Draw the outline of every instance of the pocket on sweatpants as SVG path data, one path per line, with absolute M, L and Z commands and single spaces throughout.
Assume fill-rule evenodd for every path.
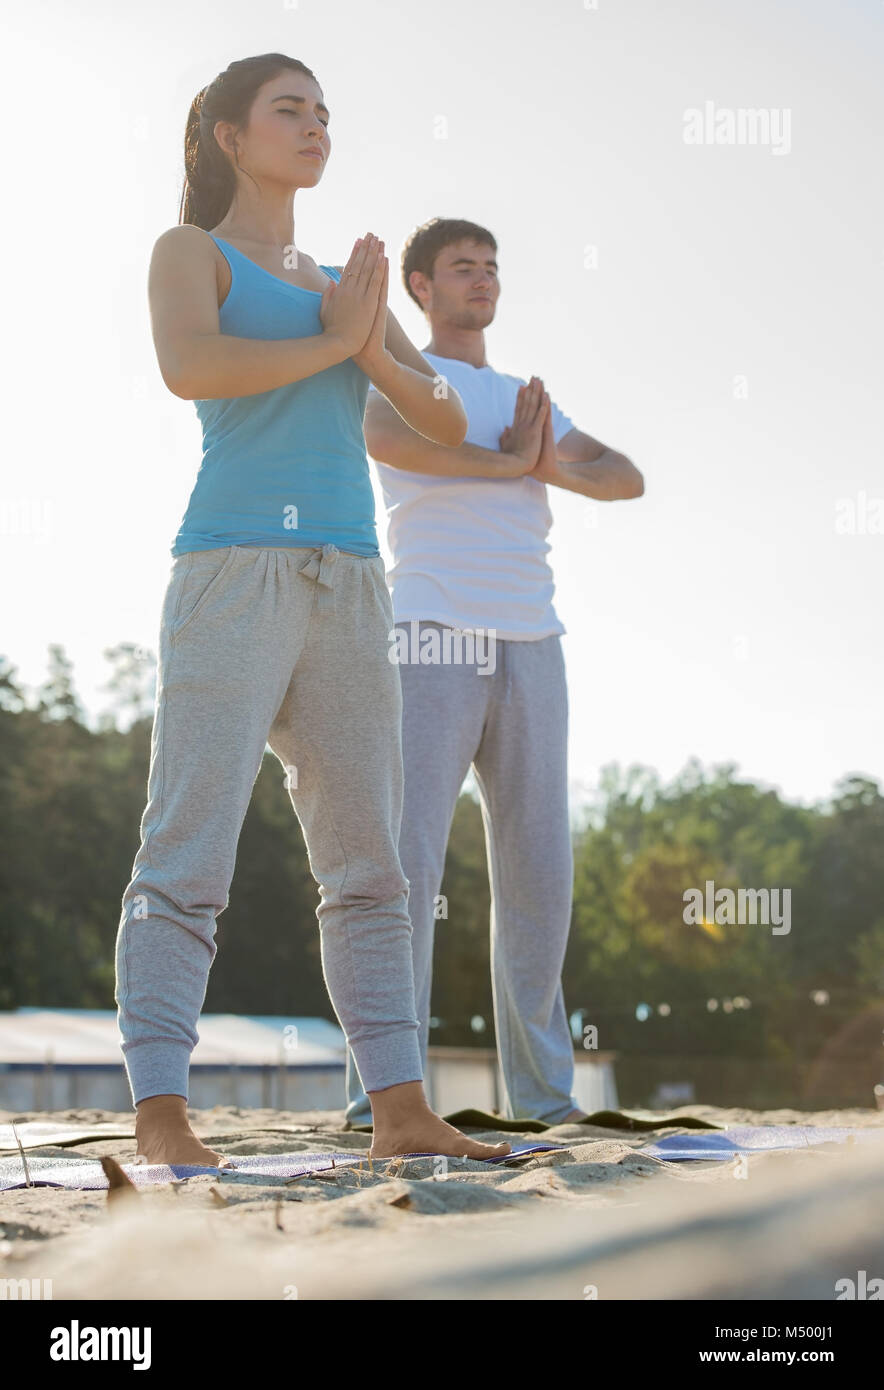
M 189 562 L 182 570 L 178 598 L 169 630 L 170 640 L 175 641 L 198 614 L 202 611 L 233 562 L 237 547 L 229 546 L 209 550 L 188 552 L 186 557 Z

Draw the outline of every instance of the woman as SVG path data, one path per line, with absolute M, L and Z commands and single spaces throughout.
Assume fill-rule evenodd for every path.
M 382 244 L 372 234 L 357 240 L 345 268 L 322 267 L 294 247 L 293 195 L 318 183 L 329 155 L 328 113 L 313 73 L 297 60 L 272 53 L 234 63 L 193 100 L 185 138 L 186 181 L 179 225 L 160 237 L 153 252 L 149 288 L 154 339 L 163 380 L 174 394 L 195 402 L 203 427 L 203 461 L 179 532 L 161 618 L 157 705 L 141 843 L 125 895 L 116 949 L 118 1021 L 136 1115 L 136 1151 L 150 1162 L 218 1165 L 221 1156 L 196 1138 L 185 1117 L 189 1064 L 213 955 L 216 915 L 226 907 L 240 830 L 267 741 L 282 764 L 320 892 L 319 918 L 324 979 L 373 1106 L 372 1157 L 422 1151 L 487 1159 L 510 1149 L 469 1140 L 431 1111 L 423 1093 L 405 880 L 397 853 L 402 797 L 399 678 L 386 646 L 394 621 L 377 540 L 361 417 L 370 378 L 412 426 L 443 445 L 462 442 L 467 422 L 457 393 L 436 399 L 433 370 L 386 311 L 388 267 Z

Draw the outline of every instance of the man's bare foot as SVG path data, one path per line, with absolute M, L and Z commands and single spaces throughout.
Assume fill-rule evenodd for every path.
M 500 1157 L 512 1152 L 509 1143 L 490 1144 L 470 1139 L 435 1113 L 427 1103 L 421 1082 L 408 1082 L 379 1091 L 369 1092 L 373 1111 L 373 1137 L 369 1155 L 373 1159 L 411 1153 L 434 1154 L 463 1157 L 479 1160 Z
M 162 1095 L 142 1100 L 136 1107 L 136 1152 L 139 1157 L 149 1163 L 217 1167 L 222 1164 L 222 1155 L 210 1149 L 194 1134 L 186 1115 L 186 1101 L 184 1097 L 173 1095 Z

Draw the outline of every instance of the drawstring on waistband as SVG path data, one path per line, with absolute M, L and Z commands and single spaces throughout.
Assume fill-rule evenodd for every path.
M 333 543 L 327 543 L 316 549 L 299 568 L 298 573 L 315 582 L 317 586 L 316 599 L 316 610 L 333 612 L 337 609 L 333 584 L 334 578 L 334 563 L 339 551 Z

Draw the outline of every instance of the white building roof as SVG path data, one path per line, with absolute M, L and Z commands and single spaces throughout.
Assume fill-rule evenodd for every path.
M 344 1066 L 347 1045 L 342 1030 L 335 1024 L 322 1018 L 220 1014 L 201 1014 L 197 1027 L 199 1041 L 192 1055 L 192 1065 L 235 1065 Z M 0 1014 L 0 1066 L 12 1063 L 42 1065 L 48 1060 L 57 1065 L 124 1065 L 116 1010 L 92 1010 L 23 1008 Z

